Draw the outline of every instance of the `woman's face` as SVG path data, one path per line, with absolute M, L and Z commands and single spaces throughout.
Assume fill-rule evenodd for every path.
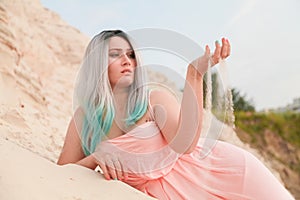
M 116 85 L 119 88 L 128 87 L 133 83 L 134 77 L 134 72 L 136 65 L 136 61 L 134 52 L 128 42 L 124 39 L 120 37 L 116 36 L 111 38 L 110 39 L 109 43 L 108 62 L 108 74 L 111 86 L 113 89 Z

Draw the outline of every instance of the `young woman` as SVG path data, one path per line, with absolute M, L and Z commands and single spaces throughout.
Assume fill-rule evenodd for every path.
M 79 76 L 76 94 L 78 107 L 69 125 L 63 149 L 57 164 L 75 163 L 93 169 L 99 166 L 107 180 L 113 179 L 122 181 L 158 199 L 294 199 L 289 193 L 266 168 L 262 163 L 249 153 L 228 143 L 217 141 L 209 154 L 205 157 L 201 157 L 204 148 L 201 144 L 200 134 L 202 129 L 203 107 L 203 76 L 208 69 L 210 63 L 217 64 L 220 58 L 225 59 L 230 55 L 230 45 L 228 40 L 223 37 L 221 45 L 216 41 L 214 54 L 210 57 L 210 48 L 206 46 L 205 53 L 188 66 L 186 81 L 181 104 L 179 104 L 172 94 L 164 90 L 150 90 L 145 79 L 145 70 L 129 36 L 120 30 L 102 31 L 92 39 L 87 48 Z

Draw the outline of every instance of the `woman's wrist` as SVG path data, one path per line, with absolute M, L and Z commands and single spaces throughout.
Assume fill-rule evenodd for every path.
M 91 169 L 95 169 L 97 165 L 96 159 L 95 158 L 93 154 L 90 155 L 82 159 L 75 163 L 77 164 Z
M 194 65 L 191 64 L 188 66 L 187 75 L 198 80 L 202 80 L 204 75 L 204 73 L 199 71 Z

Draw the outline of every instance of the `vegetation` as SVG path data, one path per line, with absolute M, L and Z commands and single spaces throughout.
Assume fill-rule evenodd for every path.
M 235 121 L 236 126 L 246 132 L 251 136 L 252 142 L 255 142 L 256 138 L 264 134 L 265 130 L 268 130 L 273 132 L 280 136 L 281 138 L 290 143 L 297 146 L 297 148 L 300 148 L 300 113 L 288 112 L 281 113 L 277 113 L 269 112 L 271 113 L 251 112 L 239 111 L 235 113 L 236 123 Z
M 242 141 L 248 143 L 253 147 L 269 155 L 269 159 L 273 159 L 278 161 L 296 173 L 300 178 L 300 113 L 287 112 L 281 113 L 266 113 L 250 112 L 240 111 L 235 113 L 235 117 L 236 119 L 235 124 L 237 128 L 236 131 Z M 267 144 L 266 140 L 267 134 L 271 134 L 275 137 L 277 141 L 283 141 L 276 144 Z M 290 183 L 294 182 L 288 178 L 292 175 L 287 175 L 285 170 L 281 171 L 282 176 L 287 178 L 286 181 L 287 181 L 290 188 L 295 187 Z M 299 182 L 299 178 L 293 181 Z
M 231 91 L 232 93 L 232 97 L 234 106 L 234 110 L 237 111 L 255 111 L 254 103 L 250 100 L 247 99 L 246 95 L 241 95 L 241 94 L 237 89 L 233 88 Z
M 284 140 L 294 145 L 298 148 L 300 148 L 300 113 L 289 112 L 277 113 L 271 112 L 267 113 L 259 112 L 255 112 L 255 107 L 253 101 L 248 99 L 246 95 L 242 95 L 238 89 L 234 88 L 231 90 L 232 94 L 232 98 L 234 106 L 235 119 L 235 123 L 236 127 L 246 132 L 250 135 L 251 139 L 251 143 L 255 143 L 258 137 L 263 137 L 263 135 L 266 130 L 271 131 L 278 135 Z M 220 83 L 216 73 L 212 73 L 212 111 L 217 117 L 223 121 L 226 121 L 224 113 L 217 113 L 225 110 L 224 102 L 225 96 L 221 97 L 219 91 L 220 87 Z M 206 84 L 204 81 L 204 99 L 206 95 Z M 220 105 L 221 103 L 221 107 L 217 107 L 216 105 Z

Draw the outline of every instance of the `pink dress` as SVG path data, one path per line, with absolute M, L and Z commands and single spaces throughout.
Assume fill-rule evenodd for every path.
M 100 149 L 102 153 L 114 154 L 119 157 L 125 171 L 129 173 L 128 180 L 124 182 L 141 191 L 151 196 L 161 199 L 170 199 L 174 200 L 185 199 L 228 199 L 232 200 L 245 199 L 266 200 L 270 199 L 275 200 L 287 200 L 294 199 L 290 194 L 262 163 L 256 157 L 244 150 L 231 144 L 220 141 L 215 141 L 215 145 L 207 156 L 203 157 L 203 148 L 201 145 L 204 139 L 200 139 L 197 148 L 190 154 L 186 154 L 180 155 L 173 151 L 167 144 L 155 122 L 151 121 L 141 125 L 135 128 L 126 134 L 113 139 L 101 142 Z

